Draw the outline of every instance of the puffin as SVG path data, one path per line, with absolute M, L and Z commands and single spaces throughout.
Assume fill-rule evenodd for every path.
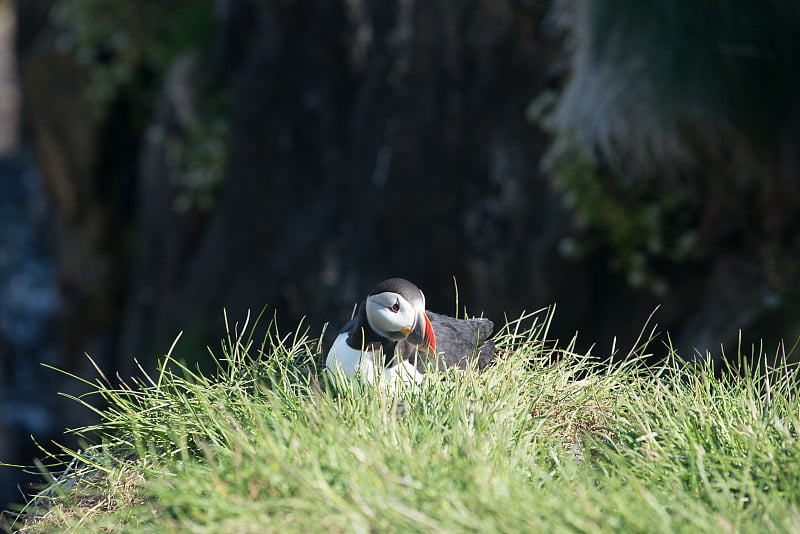
M 486 368 L 494 359 L 495 345 L 490 338 L 494 328 L 493 322 L 485 318 L 459 319 L 427 311 L 423 292 L 413 283 L 403 278 L 391 278 L 376 285 L 359 306 L 357 314 L 341 329 L 327 355 L 326 368 L 330 378 L 344 376 L 351 379 L 356 378 L 369 383 L 383 382 L 396 392 L 400 387 L 419 384 L 426 372 L 435 371 L 441 372 L 449 368 L 465 369 L 474 362 L 478 369 Z

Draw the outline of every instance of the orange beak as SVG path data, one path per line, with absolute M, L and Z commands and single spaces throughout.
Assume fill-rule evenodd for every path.
M 408 341 L 417 346 L 427 348 L 435 352 L 436 348 L 436 341 L 434 332 L 430 321 L 427 315 L 424 311 L 420 311 L 417 315 L 416 323 L 413 329 L 409 332 Z
M 436 347 L 436 340 L 434 332 L 430 321 L 427 314 L 423 313 L 425 325 L 425 334 L 424 341 L 426 341 L 429 348 L 435 353 Z

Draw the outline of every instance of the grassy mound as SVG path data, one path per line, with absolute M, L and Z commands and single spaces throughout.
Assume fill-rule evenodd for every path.
M 601 366 L 589 356 L 554 350 L 544 342 L 549 313 L 509 323 L 498 338 L 501 351 L 498 364 L 483 373 L 466 372 L 426 378 L 421 388 L 394 397 L 377 388 L 358 387 L 335 390 L 319 380 L 320 348 L 305 336 L 280 337 L 273 327 L 260 345 L 249 334 L 235 334 L 225 340 L 216 373 L 198 373 L 166 357 L 157 376 L 146 376 L 133 387 L 112 385 L 102 374 L 93 387 L 106 402 L 100 425 L 77 432 L 104 436 L 101 441 L 80 451 L 66 451 L 74 459 L 68 471 L 54 477 L 53 484 L 25 508 L 16 527 L 30 532 L 395 532 L 754 531 L 792 531 L 800 522 L 800 448 L 797 441 L 800 417 L 794 386 L 797 377 L 787 369 L 752 372 L 753 379 L 718 380 L 711 371 L 689 368 L 676 359 L 646 370 L 635 356 L 619 366 Z

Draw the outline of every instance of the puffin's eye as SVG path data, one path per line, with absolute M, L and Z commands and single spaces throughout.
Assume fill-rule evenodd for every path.
M 390 307 L 389 308 L 392 312 L 396 313 L 398 312 L 400 308 L 399 302 L 400 301 L 396 302 Z

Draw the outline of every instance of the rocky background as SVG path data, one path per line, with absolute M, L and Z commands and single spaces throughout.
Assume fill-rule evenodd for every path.
M 800 332 L 800 190 L 799 7 L 789 1 L 630 3 L 596 0 L 535 1 L 283 0 L 23 0 L 1 3 L 5 17 L 8 84 L 0 110 L 22 118 L 0 121 L 0 143 L 9 135 L 0 165 L 0 298 L 0 461 L 28 464 L 36 452 L 29 435 L 44 443 L 91 419 L 55 392 L 79 393 L 81 385 L 39 365 L 43 362 L 82 376 L 94 376 L 86 352 L 110 373 L 133 374 L 135 357 L 148 367 L 182 330 L 181 358 L 200 358 L 221 337 L 223 307 L 233 321 L 268 304 L 287 332 L 305 316 L 314 336 L 326 321 L 338 327 L 367 289 L 388 276 L 405 276 L 423 287 L 432 310 L 454 312 L 456 277 L 460 304 L 501 322 L 504 317 L 558 303 L 552 335 L 565 341 L 578 331 L 580 348 L 610 359 L 614 338 L 623 356 L 656 306 L 660 336 L 652 348 L 657 359 L 671 342 L 688 360 L 736 353 L 741 329 L 744 354 L 776 356 L 781 339 L 788 355 Z M 19 499 L 17 470 L 0 470 L 3 502 Z

